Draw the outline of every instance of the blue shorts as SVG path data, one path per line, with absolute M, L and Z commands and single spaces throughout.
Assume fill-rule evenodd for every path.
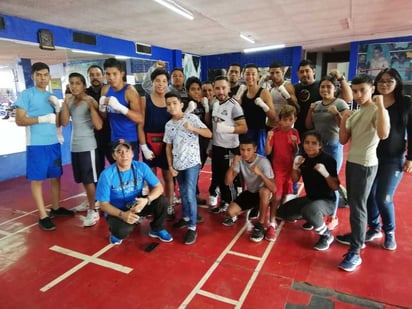
M 27 146 L 27 158 L 26 175 L 27 179 L 35 181 L 40 181 L 49 178 L 55 178 L 60 177 L 63 173 L 61 158 L 61 145 L 58 143 L 51 145 L 35 145 Z

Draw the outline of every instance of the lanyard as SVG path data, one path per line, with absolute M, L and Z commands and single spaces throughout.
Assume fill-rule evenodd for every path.
M 116 164 L 116 167 L 118 174 L 120 182 L 120 188 L 121 186 L 124 202 L 126 202 L 125 194 L 124 189 L 124 185 L 122 177 L 119 169 Z M 134 189 L 136 192 L 137 186 L 137 181 L 136 172 L 132 163 L 131 169 L 132 169 L 134 184 Z

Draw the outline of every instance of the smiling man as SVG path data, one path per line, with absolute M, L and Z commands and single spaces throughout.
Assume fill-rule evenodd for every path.
M 111 129 L 111 142 L 115 141 L 121 138 L 127 139 L 132 144 L 136 160 L 138 157 L 139 149 L 137 125 L 142 124 L 143 120 L 143 115 L 141 109 L 140 97 L 135 88 L 125 82 L 125 77 L 126 73 L 123 65 L 125 64 L 114 58 L 109 58 L 104 63 L 104 67 L 106 78 L 108 84 L 103 86 L 99 103 L 99 109 L 103 116 L 108 116 Z
M 163 191 L 163 186 L 159 180 L 145 163 L 133 160 L 133 152 L 131 143 L 123 139 L 118 139 L 114 144 L 112 152 L 115 163 L 104 170 L 100 176 L 96 191 L 96 200 L 100 202 L 100 208 L 104 211 L 109 227 L 110 232 L 109 243 L 117 245 L 132 232 L 139 221 L 139 217 L 153 216 L 153 220 L 150 224 L 151 229 L 149 233 L 150 237 L 159 239 L 164 242 L 169 242 L 173 240 L 172 236 L 164 229 L 164 222 L 166 217 L 168 202 L 165 196 L 162 195 Z M 145 181 L 151 189 L 147 195 L 143 195 L 143 188 Z

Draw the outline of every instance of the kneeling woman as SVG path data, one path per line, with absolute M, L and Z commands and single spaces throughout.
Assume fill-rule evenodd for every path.
M 309 131 L 304 134 L 303 141 L 303 155 L 296 156 L 293 164 L 292 179 L 295 183 L 302 176 L 303 181 L 305 188 L 306 196 L 294 199 L 280 206 L 276 216 L 286 220 L 293 220 L 303 218 L 307 221 L 302 227 L 307 230 L 314 229 L 321 237 L 314 247 L 317 250 L 327 250 L 334 239 L 327 227 L 324 221 L 324 217 L 332 214 L 334 210 L 336 198 L 334 191 L 339 188 L 339 181 L 337 176 L 336 161 L 329 155 L 322 151 L 321 136 L 317 131 Z

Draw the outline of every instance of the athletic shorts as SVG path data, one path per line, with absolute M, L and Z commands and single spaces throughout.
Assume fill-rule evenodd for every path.
M 259 192 L 253 193 L 249 191 L 245 190 L 240 195 L 235 198 L 234 202 L 239 205 L 243 212 L 244 211 L 255 207 L 259 208 L 260 204 L 260 201 Z
M 99 158 L 97 154 L 97 149 L 89 151 L 81 152 L 72 152 L 71 155 L 72 167 L 74 179 L 76 183 L 81 183 L 85 184 L 96 183 L 98 179 L 98 166 L 99 166 L 98 162 Z
M 39 181 L 44 180 L 48 178 L 56 178 L 60 177 L 63 173 L 61 157 L 61 147 L 60 142 L 52 145 L 33 145 L 27 146 L 27 154 L 26 175 L 27 179 L 35 181 Z
M 292 181 L 290 173 L 282 171 L 275 171 L 276 179 L 275 178 L 276 186 L 276 197 L 281 197 L 293 193 Z

